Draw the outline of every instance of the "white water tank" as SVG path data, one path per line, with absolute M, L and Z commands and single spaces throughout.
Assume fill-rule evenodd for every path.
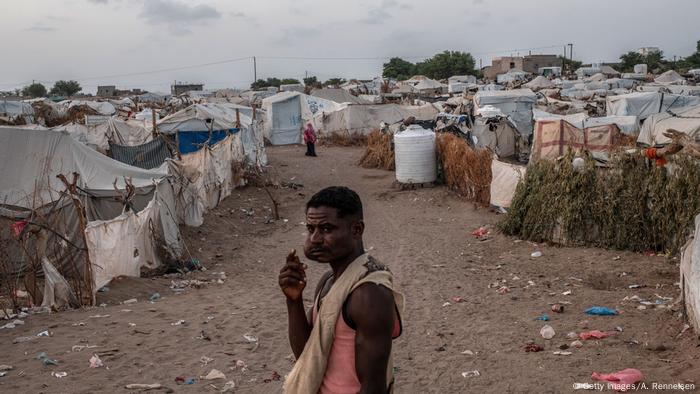
M 425 183 L 434 182 L 437 177 L 436 148 L 436 136 L 433 131 L 425 129 L 418 125 L 411 125 L 406 130 L 398 132 L 394 135 L 396 178 L 398 182 L 405 183 Z

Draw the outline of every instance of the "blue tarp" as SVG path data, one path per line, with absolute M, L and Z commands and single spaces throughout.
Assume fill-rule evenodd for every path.
M 178 132 L 179 147 L 178 147 L 181 154 L 191 153 L 199 150 L 206 143 L 211 146 L 219 142 L 228 136 L 228 135 L 237 133 L 240 129 L 234 128 L 233 129 L 223 130 L 216 130 L 211 132 L 211 139 L 209 131 L 195 132 Z

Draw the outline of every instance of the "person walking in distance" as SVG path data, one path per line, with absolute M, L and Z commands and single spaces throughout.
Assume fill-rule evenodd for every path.
M 316 157 L 315 148 L 315 144 L 317 140 L 316 134 L 314 129 L 311 123 L 308 122 L 303 134 L 304 140 L 307 146 L 307 151 L 305 155 L 310 156 Z

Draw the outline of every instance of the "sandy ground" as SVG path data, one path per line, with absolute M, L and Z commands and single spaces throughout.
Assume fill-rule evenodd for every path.
M 177 392 L 214 392 L 231 379 L 240 393 L 280 393 L 282 383 L 275 377 L 287 373 L 293 364 L 288 344 L 285 302 L 275 279 L 288 251 L 303 244 L 304 203 L 320 187 L 339 184 L 353 187 L 363 198 L 367 228 L 365 246 L 392 268 L 407 298 L 403 335 L 394 342 L 398 393 L 519 392 L 570 392 L 574 382 L 591 382 L 591 373 L 636 368 L 644 372 L 646 384 L 686 382 L 700 385 L 700 339 L 691 329 L 680 335 L 684 325 L 677 311 L 667 308 L 638 309 L 639 302 L 623 300 L 634 295 L 651 300 L 679 296 L 677 261 L 618 251 L 536 245 L 493 233 L 480 241 L 470 234 L 477 227 L 496 224 L 500 216 L 461 200 L 442 187 L 405 191 L 392 188 L 393 172 L 363 169 L 354 164 L 363 152 L 358 148 L 320 147 L 318 159 L 305 158 L 302 147 L 276 147 L 268 151 L 278 179 L 303 185 L 274 190 L 283 220 L 270 222 L 270 201 L 262 189 L 251 187 L 240 189 L 206 217 L 204 226 L 182 230 L 192 256 L 201 260 L 207 270 L 180 278 L 207 280 L 205 285 L 176 292 L 169 288 L 172 278 L 126 278 L 114 281 L 97 300 L 107 306 L 28 317 L 25 325 L 0 331 L 0 363 L 15 366 L 0 382 L 0 392 L 58 393 L 128 392 L 123 386 L 132 383 L 159 383 Z M 554 355 L 561 345 L 570 343 L 565 334 L 586 328 L 605 331 L 624 330 L 607 339 L 587 341 L 570 355 Z M 620 309 L 620 316 L 590 318 L 582 312 L 593 304 Z M 548 341 L 541 338 L 540 329 L 545 323 L 534 319 L 547 312 L 557 336 Z M 49 329 L 53 335 L 13 345 L 15 338 L 35 335 Z M 89 369 L 90 355 L 99 351 L 106 368 Z M 41 351 L 58 360 L 58 365 L 46 367 L 35 357 Z M 224 372 L 227 380 L 201 381 L 212 368 Z M 544 346 L 545 351 L 527 354 L 523 348 L 531 341 Z M 309 268 L 312 284 L 326 268 L 314 263 Z M 194 385 L 176 385 L 176 376 L 197 377 Z M 552 313 L 548 303 L 565 302 L 565 313 Z M 480 376 L 463 378 L 462 372 L 479 370 Z M 154 303 L 147 300 L 154 291 L 163 297 Z M 257 345 L 244 338 L 247 333 L 258 337 Z M 67 372 L 67 377 L 55 378 L 51 372 Z M 119 304 L 130 298 L 138 298 L 135 304 Z M 497 291 L 502 285 L 510 289 L 505 295 Z M 542 251 L 542 257 L 530 258 L 533 251 Z M 647 286 L 639 289 L 628 289 L 633 283 Z M 235 367 L 240 359 L 248 368 Z M 79 350 L 73 346 L 97 346 Z

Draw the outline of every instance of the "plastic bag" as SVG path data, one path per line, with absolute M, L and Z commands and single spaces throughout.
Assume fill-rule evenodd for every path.
M 44 293 L 41 307 L 48 307 L 52 309 L 61 309 L 69 306 L 76 308 L 80 307 L 78 300 L 68 283 L 45 256 L 42 260 L 42 268 L 44 272 L 45 280 Z

